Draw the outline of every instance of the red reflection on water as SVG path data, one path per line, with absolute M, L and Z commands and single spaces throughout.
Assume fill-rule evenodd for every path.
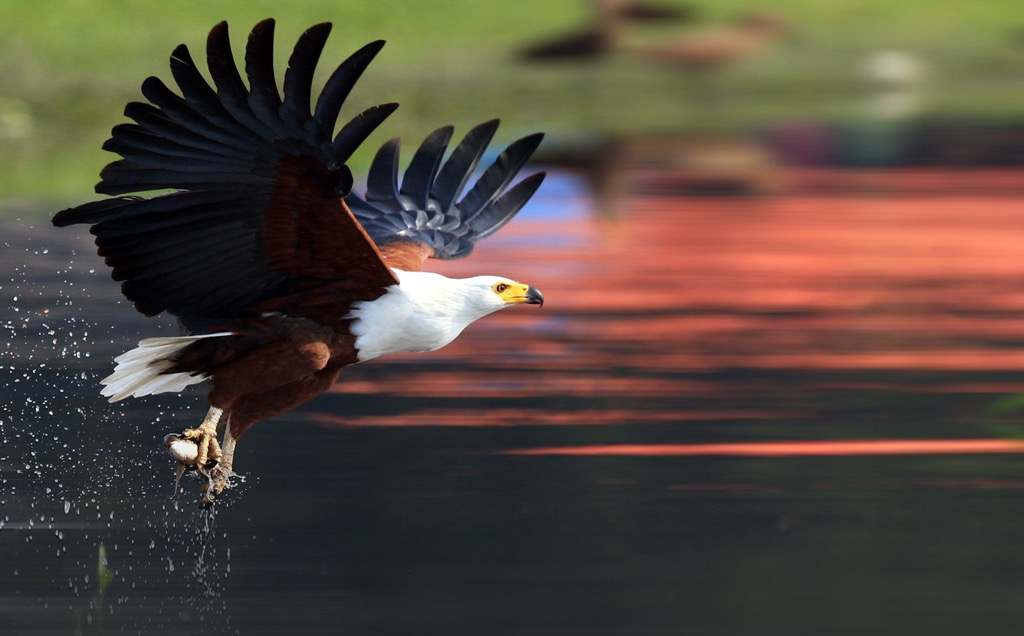
M 871 440 L 763 442 L 708 444 L 616 445 L 534 448 L 500 451 L 506 455 L 636 456 L 726 456 L 771 457 L 826 456 L 968 454 L 1013 453 L 1024 453 L 1024 442 L 1004 439 L 966 439 L 944 440 Z
M 436 408 L 427 410 L 400 413 L 391 415 L 337 415 L 321 412 L 314 412 L 307 415 L 310 420 L 330 426 L 434 426 L 457 427 L 548 426 L 584 426 L 697 421 L 742 420 L 768 420 L 787 415 L 775 411 L 719 410 L 710 412 L 674 409 L 670 411 L 650 411 L 638 412 L 632 409 L 575 409 L 534 411 L 520 408 L 450 409 Z M 787 414 L 793 418 L 799 418 L 800 414 Z
M 807 397 L 842 394 L 845 400 L 878 393 L 898 394 L 994 394 L 1024 391 L 1024 324 L 1024 219 L 1020 196 L 1024 191 L 1020 172 L 903 172 L 794 173 L 796 194 L 758 198 L 699 198 L 638 192 L 626 199 L 618 218 L 565 217 L 519 219 L 479 246 L 469 260 L 430 263 L 432 268 L 451 276 L 502 274 L 537 286 L 547 297 L 544 309 L 514 308 L 471 325 L 458 340 L 438 352 L 400 356 L 346 370 L 316 420 L 331 426 L 499 426 L 648 424 L 773 420 L 828 426 L 844 414 L 818 419 L 831 405 Z M 386 402 L 398 397 L 409 402 L 380 414 L 366 407 L 346 416 L 343 402 L 354 394 Z M 851 406 L 885 416 L 888 403 Z M 544 402 L 540 409 L 516 402 L 530 397 Z M 884 438 L 888 430 L 864 434 Z
M 438 355 L 504 355 L 509 349 L 492 347 L 494 330 L 525 332 L 515 343 L 516 354 L 538 357 L 552 364 L 621 365 L 643 369 L 711 369 L 727 367 L 829 369 L 951 370 L 1024 370 L 1024 351 L 1004 344 L 1007 339 L 1024 339 L 1024 258 L 1024 216 L 1018 196 L 905 196 L 872 198 L 816 195 L 755 199 L 636 197 L 618 222 L 594 221 L 510 224 L 492 245 L 482 245 L 474 259 L 440 264 L 449 275 L 468 275 L 482 271 L 504 272 L 541 287 L 550 300 L 539 315 L 505 312 L 471 328 L 460 341 Z M 554 250 L 531 246 L 531 238 L 549 233 L 578 239 Z M 562 326 L 551 324 L 556 316 L 569 316 Z M 587 343 L 585 350 L 573 349 L 573 342 Z M 571 338 L 549 337 L 570 332 Z

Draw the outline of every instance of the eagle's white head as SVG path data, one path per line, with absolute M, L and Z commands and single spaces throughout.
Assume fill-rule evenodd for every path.
M 504 308 L 524 304 L 543 305 L 543 296 L 537 289 L 510 279 L 496 276 L 480 276 L 463 279 L 455 279 L 428 272 L 407 272 L 395 269 L 400 285 L 389 287 L 386 294 L 375 300 L 356 303 L 349 317 L 353 319 L 349 330 L 355 337 L 359 360 L 364 361 L 390 353 L 429 351 L 437 349 L 449 343 L 474 321 Z
M 426 291 L 427 294 L 436 294 L 435 298 L 452 305 L 456 312 L 471 318 L 470 322 L 501 309 L 520 304 L 530 304 L 543 305 L 543 297 L 537 289 L 510 279 L 494 276 L 478 276 L 466 279 L 451 279 L 443 278 L 443 282 L 435 289 Z

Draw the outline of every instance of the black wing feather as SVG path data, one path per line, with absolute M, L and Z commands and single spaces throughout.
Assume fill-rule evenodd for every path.
M 488 237 L 510 221 L 534 194 L 543 181 L 544 176 L 541 172 L 527 177 L 508 190 L 501 196 L 469 220 L 469 226 L 478 241 Z
M 501 153 L 495 162 L 488 167 L 469 192 L 458 205 L 464 216 L 470 220 L 481 212 L 497 198 L 525 165 L 529 158 L 543 139 L 543 135 L 539 133 L 517 140 Z
M 334 71 L 326 83 L 317 101 L 313 118 L 324 130 L 332 130 L 335 126 L 340 109 L 357 81 L 373 59 L 385 44 L 384 40 L 377 40 L 364 46 L 349 57 Z
M 479 125 L 470 130 L 454 150 L 438 175 L 431 191 L 431 196 L 438 201 L 439 207 L 443 210 L 448 210 L 463 191 L 499 126 L 499 120 L 495 119 Z
M 282 103 L 278 90 L 274 73 L 273 45 L 275 22 L 266 20 L 257 24 L 250 33 L 245 50 L 245 68 L 250 87 L 248 101 L 250 109 L 275 138 L 284 136 L 284 127 L 279 118 L 279 113 Z
M 543 135 L 537 134 L 520 139 L 509 146 L 483 174 L 465 197 L 456 204 L 497 129 L 498 121 L 493 120 L 473 128 L 454 149 L 446 162 L 441 162 L 451 134 L 451 127 L 439 128 L 424 140 L 404 174 L 401 187 L 397 182 L 400 141 L 393 138 L 380 148 L 370 168 L 365 199 L 351 193 L 346 199 L 355 216 L 378 245 L 398 240 L 414 240 L 431 246 L 435 258 L 452 259 L 469 256 L 475 243 L 491 234 L 511 219 L 531 197 L 544 179 L 544 172 L 531 175 L 512 188 L 508 187 L 540 143 Z
M 210 250 L 244 249 L 247 237 L 242 231 L 242 224 L 238 223 L 233 227 L 227 224 L 217 232 L 211 232 L 195 237 L 189 244 L 177 246 L 173 256 L 162 253 L 149 252 L 149 254 L 133 255 L 129 264 L 119 267 L 117 280 L 130 280 L 140 281 L 167 276 L 176 271 L 186 272 L 208 260 Z M 234 232 L 227 232 L 231 228 Z
M 285 75 L 284 86 L 284 99 L 281 111 L 281 119 L 292 128 L 301 129 L 310 118 L 312 82 L 315 69 L 331 30 L 330 23 L 321 23 L 310 28 L 301 35 L 292 52 Z
M 180 158 L 198 161 L 212 161 L 227 165 L 236 163 L 235 159 L 221 155 L 214 155 L 195 148 L 172 141 L 154 134 L 135 124 L 121 124 L 115 127 L 115 137 L 108 140 L 102 146 L 104 150 L 116 153 L 127 159 L 138 160 L 143 157 L 151 157 L 158 161 L 173 158 Z
M 417 150 L 404 174 L 400 194 L 410 199 L 413 206 L 418 210 L 424 211 L 428 209 L 431 188 L 434 183 L 444 155 L 454 130 L 453 126 L 446 126 L 436 130 L 425 139 Z
M 173 142 L 191 147 L 209 154 L 241 159 L 247 159 L 247 153 L 207 138 L 173 121 L 152 105 L 139 102 L 132 102 L 126 106 L 124 114 L 135 121 L 142 129 L 167 139 Z M 114 139 L 118 138 L 116 127 L 113 131 Z
M 379 203 L 383 209 L 400 209 L 402 204 L 398 196 L 398 164 L 400 148 L 400 138 L 393 138 L 383 144 L 374 157 L 367 179 L 366 200 L 370 202 Z
M 337 161 L 346 161 L 351 155 L 379 125 L 398 108 L 398 103 L 387 103 L 374 106 L 364 111 L 348 122 L 340 131 L 330 147 L 329 154 Z

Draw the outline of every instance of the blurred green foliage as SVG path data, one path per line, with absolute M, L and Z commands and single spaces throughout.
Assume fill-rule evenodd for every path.
M 1024 16 L 1011 1 L 984 0 L 968 3 L 938 3 L 927 0 L 782 0 L 770 5 L 792 25 L 786 37 L 765 54 L 711 77 L 651 64 L 621 51 L 595 63 L 526 64 L 515 59 L 517 49 L 586 26 L 590 18 L 584 0 L 524 0 L 496 3 L 467 0 L 299 0 L 285 5 L 267 1 L 184 0 L 175 4 L 153 0 L 0 0 L 0 199 L 43 196 L 77 200 L 90 193 L 100 167 L 113 157 L 99 149 L 126 102 L 139 98 L 139 84 L 148 74 L 168 79 L 167 57 L 175 45 L 184 42 L 201 58 L 207 30 L 218 20 L 229 20 L 238 58 L 249 27 L 263 17 L 277 17 L 279 74 L 297 35 L 312 23 L 328 20 L 336 24 L 318 76 L 321 83 L 333 64 L 370 39 L 385 38 L 389 43 L 353 95 L 347 113 L 377 102 L 398 101 L 403 106 L 369 143 L 369 148 L 396 134 L 414 143 L 436 126 L 454 122 L 460 130 L 496 115 L 505 121 L 501 140 L 537 128 L 568 136 L 592 132 L 626 134 L 703 129 L 736 130 L 791 119 L 848 120 L 863 116 L 863 100 L 872 87 L 864 78 L 863 59 L 872 51 L 897 49 L 911 52 L 925 64 L 929 113 L 976 117 L 1002 117 L 1024 113 Z M 721 26 L 745 11 L 765 6 L 759 0 L 662 0 L 694 9 L 695 19 L 683 24 L 636 27 L 625 35 L 624 50 L 639 48 L 700 29 Z M 355 158 L 356 168 L 366 167 L 372 152 L 368 149 Z

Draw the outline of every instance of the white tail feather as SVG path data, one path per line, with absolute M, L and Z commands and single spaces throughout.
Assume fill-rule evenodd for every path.
M 127 398 L 167 392 L 178 392 L 190 385 L 204 381 L 209 376 L 184 373 L 164 373 L 172 364 L 170 358 L 176 353 L 192 343 L 205 338 L 231 336 L 230 331 L 192 336 L 151 338 L 140 341 L 139 346 L 115 358 L 116 365 L 113 373 L 101 381 L 103 387 L 101 394 L 109 398 L 110 403 Z

